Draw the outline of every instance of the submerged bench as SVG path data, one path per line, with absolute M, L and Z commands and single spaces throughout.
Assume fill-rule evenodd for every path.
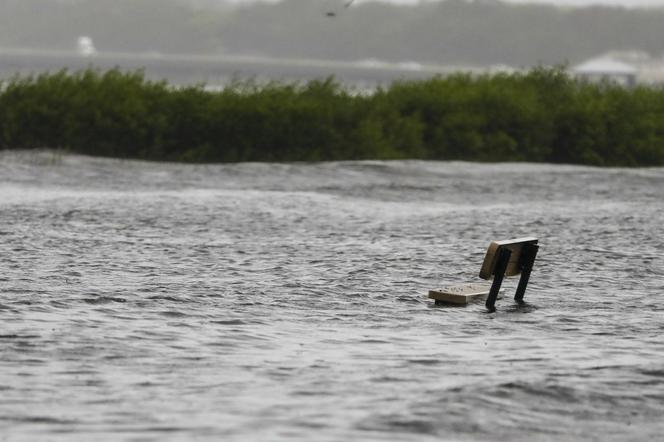
M 521 274 L 515 296 L 515 300 L 519 303 L 523 303 L 523 299 L 530 275 L 539 247 L 537 238 L 528 237 L 515 239 L 491 242 L 488 248 L 479 274 L 480 278 L 487 280 L 493 279 L 493 283 L 475 283 L 459 285 L 429 291 L 429 298 L 434 299 L 437 305 L 448 303 L 459 304 L 466 304 L 476 298 L 486 296 L 486 306 L 489 311 L 495 311 L 495 302 L 505 276 L 513 276 Z

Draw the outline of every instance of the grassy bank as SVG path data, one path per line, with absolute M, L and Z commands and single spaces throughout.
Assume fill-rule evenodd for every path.
M 258 86 L 245 84 L 210 93 L 199 87 L 173 88 L 165 83 L 147 81 L 141 73 L 86 71 L 75 73 L 64 72 L 9 80 L 0 85 L 0 149 L 59 148 L 82 154 L 142 159 L 205 162 L 263 161 L 304 161 L 412 158 L 446 160 L 554 162 L 615 166 L 664 165 L 664 90 L 644 87 L 627 89 L 616 86 L 579 84 L 558 70 L 534 70 L 527 74 L 479 76 L 458 75 L 424 81 L 395 84 L 368 96 L 350 94 L 332 80 L 311 82 L 303 85 L 274 84 Z

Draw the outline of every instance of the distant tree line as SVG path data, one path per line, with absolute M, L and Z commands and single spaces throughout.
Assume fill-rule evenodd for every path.
M 179 52 L 253 54 L 280 57 L 294 57 L 354 60 L 374 58 L 395 61 L 413 61 L 425 63 L 485 65 L 503 63 L 519 67 L 543 64 L 575 63 L 610 50 L 639 50 L 660 56 L 664 47 L 664 9 L 629 9 L 599 6 L 563 9 L 545 5 L 513 5 L 492 0 L 424 2 L 416 6 L 398 6 L 381 3 L 356 3 L 345 9 L 343 0 L 284 0 L 278 3 L 254 3 L 239 7 L 213 7 L 214 2 L 174 0 L 4 0 L 0 4 L 0 47 L 22 46 L 46 48 L 72 49 L 79 35 L 91 35 L 99 51 Z
M 664 165 L 664 89 L 642 87 L 627 89 L 615 85 L 578 83 L 559 70 L 536 69 L 526 74 L 506 74 L 475 76 L 461 74 L 421 81 L 398 83 L 369 95 L 350 93 L 332 79 L 299 84 L 235 84 L 215 93 L 201 87 L 174 88 L 163 82 L 148 82 L 140 72 L 107 71 L 62 72 L 31 77 L 18 77 L 0 84 L 0 149 L 57 148 L 88 155 L 155 160 L 202 162 L 357 160 L 362 159 L 413 159 L 571 163 L 610 166 L 637 166 Z

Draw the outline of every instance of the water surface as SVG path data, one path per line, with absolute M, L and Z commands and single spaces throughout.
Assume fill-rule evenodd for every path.
M 199 166 L 98 159 L 52 153 L 0 153 L 0 440 L 228 440 L 232 441 L 447 440 L 656 440 L 664 431 L 664 169 L 616 169 L 524 164 L 492 165 L 417 161 L 304 164 L 246 164 Z M 517 281 L 507 281 L 496 313 L 488 314 L 481 303 L 460 307 L 436 307 L 425 297 L 430 287 L 476 280 L 489 241 L 529 235 L 540 237 L 541 249 L 523 307 L 510 300 Z

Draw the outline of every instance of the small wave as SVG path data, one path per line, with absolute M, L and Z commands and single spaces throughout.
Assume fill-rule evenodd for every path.
M 438 433 L 438 428 L 434 421 L 415 418 L 407 418 L 403 416 L 394 414 L 387 414 L 374 417 L 368 421 L 363 422 L 357 425 L 358 429 L 364 431 L 392 433 L 392 432 L 425 435 L 434 435 Z
M 0 334 L 0 339 L 8 340 L 17 339 L 33 339 L 40 338 L 40 336 L 38 335 L 30 335 L 10 334 L 2 334 L 1 336 Z
M 438 359 L 407 359 L 407 363 L 411 364 L 420 365 L 425 365 L 429 366 L 434 365 L 438 365 L 442 363 L 442 361 Z
M 232 319 L 230 320 L 215 320 L 211 321 L 211 323 L 221 325 L 237 326 L 238 325 L 247 325 L 248 323 L 249 322 L 239 319 Z
M 182 318 L 190 316 L 190 315 L 180 311 L 169 310 L 167 311 L 163 311 L 159 313 L 162 316 L 174 318 Z
M 153 295 L 155 296 L 150 296 L 146 299 L 153 300 L 159 300 L 175 302 L 179 302 L 183 303 L 184 302 L 188 302 L 188 300 L 172 296 L 164 295 Z
M 96 305 L 100 305 L 112 303 L 125 303 L 128 301 L 124 298 L 116 297 L 101 296 L 94 298 L 86 298 L 82 300 L 89 304 Z
M 47 416 L 0 416 L 0 421 L 4 421 L 17 423 L 30 424 L 38 424 L 61 425 L 73 425 L 79 422 L 75 420 L 58 418 Z
M 640 370 L 641 373 L 648 376 L 664 378 L 664 368 L 660 368 L 662 369 L 646 369 Z

